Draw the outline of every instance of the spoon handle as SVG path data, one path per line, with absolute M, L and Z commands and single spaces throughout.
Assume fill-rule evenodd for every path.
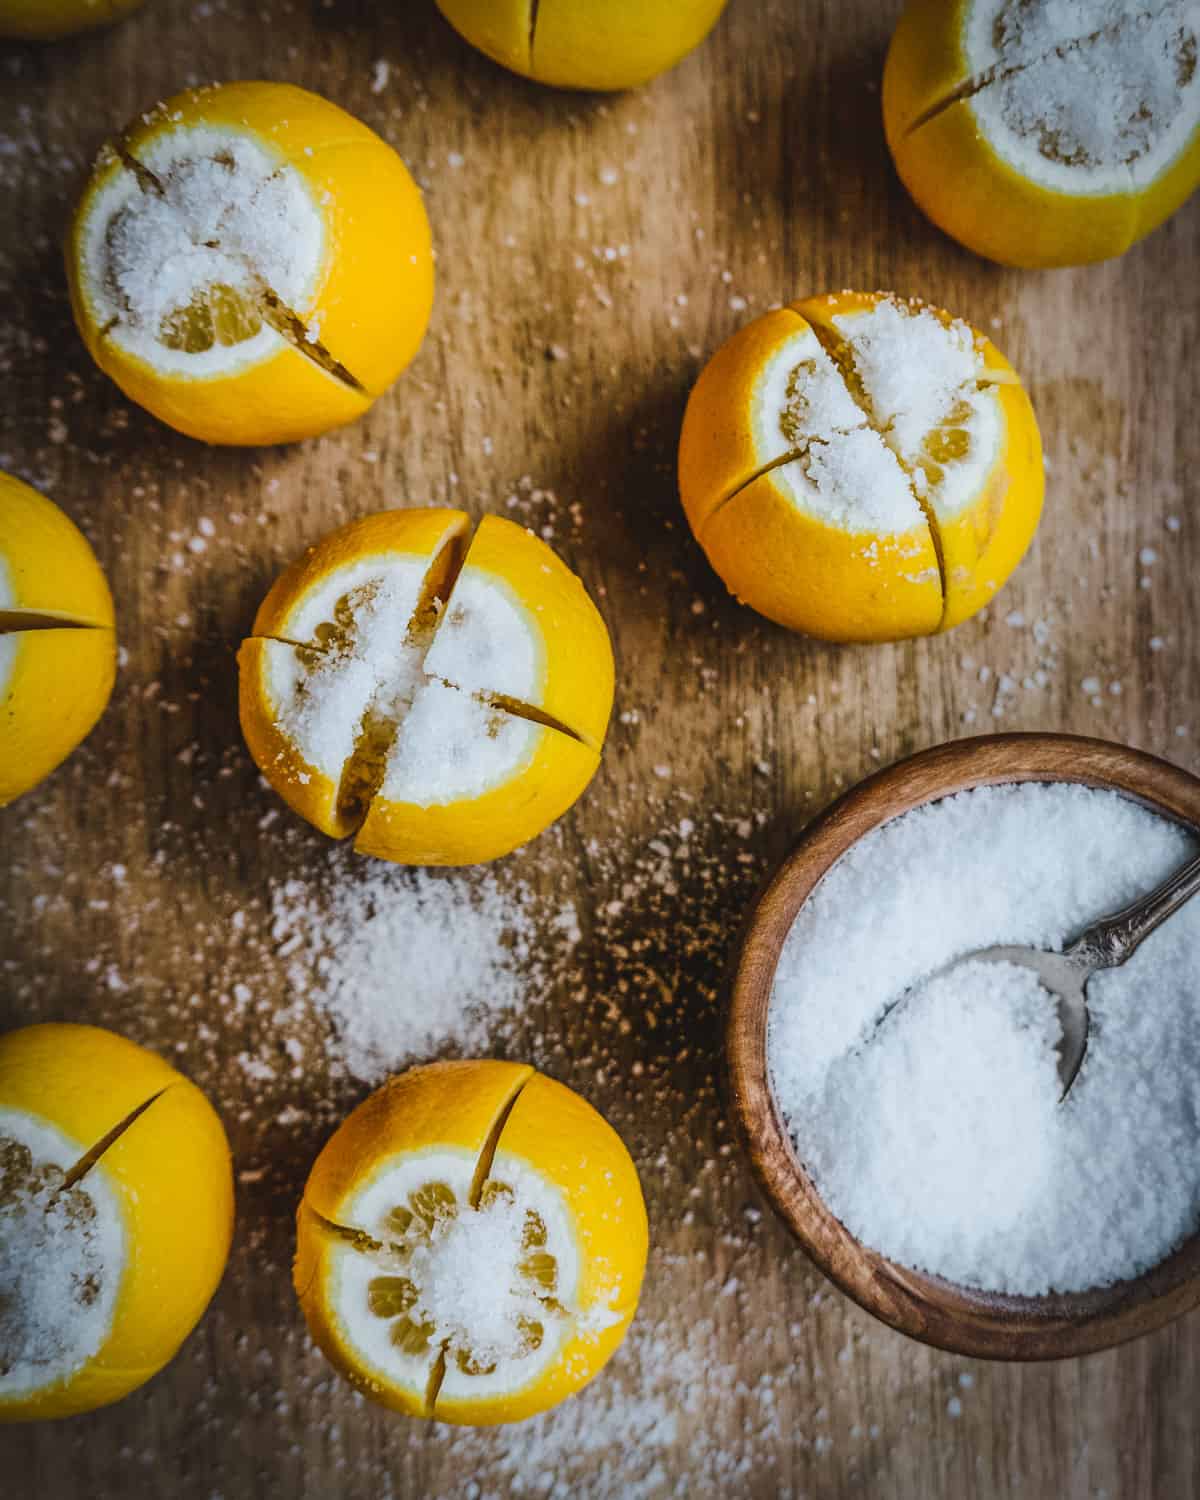
M 1087 929 L 1072 946 L 1070 951 L 1086 961 L 1091 968 L 1111 968 L 1123 964 L 1155 929 L 1200 890 L 1200 854 L 1175 872 L 1154 889 L 1122 910 L 1100 920 Z

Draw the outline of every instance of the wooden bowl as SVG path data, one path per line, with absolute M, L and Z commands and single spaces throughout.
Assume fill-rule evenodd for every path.
M 774 976 L 784 941 L 799 910 L 823 875 L 861 836 L 914 807 L 976 786 L 1029 781 L 1060 781 L 1119 791 L 1172 819 L 1200 828 L 1200 780 L 1162 760 L 1118 745 L 1066 735 L 1012 734 L 954 742 L 918 755 L 863 781 L 813 822 L 760 895 L 749 918 L 735 970 L 726 1038 L 731 1099 L 754 1169 L 775 1208 L 822 1271 L 862 1307 L 897 1330 L 926 1343 L 968 1356 L 1015 1360 L 1053 1359 L 1090 1353 L 1147 1333 L 1200 1304 L 1200 1232 L 1142 1276 L 1103 1288 L 1041 1298 L 984 1293 L 897 1264 L 860 1243 L 829 1210 L 797 1156 L 773 1094 L 767 1063 L 767 1018 Z

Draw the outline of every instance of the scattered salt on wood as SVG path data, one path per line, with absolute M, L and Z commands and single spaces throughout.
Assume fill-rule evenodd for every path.
M 332 1056 L 351 1075 L 371 1082 L 447 1048 L 467 1053 L 487 1048 L 492 1030 L 500 1018 L 519 1009 L 526 995 L 541 992 L 548 962 L 565 959 L 580 936 L 573 906 L 565 902 L 550 913 L 537 911 L 532 893 L 520 883 L 491 874 L 442 876 L 376 864 L 350 869 L 337 857 L 338 872 L 327 888 L 292 879 L 273 891 L 272 938 L 286 954 L 292 992 L 332 1023 Z

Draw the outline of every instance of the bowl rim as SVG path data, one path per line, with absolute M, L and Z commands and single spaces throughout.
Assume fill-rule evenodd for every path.
M 770 1202 L 820 1270 L 861 1307 L 893 1328 L 921 1342 L 962 1355 L 1000 1360 L 1046 1360 L 1096 1352 L 1157 1329 L 1200 1304 L 1200 1229 L 1154 1267 L 1137 1277 L 1102 1288 L 1038 1297 L 983 1293 L 898 1264 L 859 1242 L 828 1209 L 796 1154 L 774 1097 L 767 1062 L 767 1021 L 773 980 L 783 943 L 800 908 L 832 865 L 867 832 L 916 807 L 976 787 L 1028 781 L 1067 782 L 1117 791 L 1200 833 L 1200 778 L 1157 757 L 1114 742 L 1058 733 L 1016 733 L 958 739 L 915 754 L 862 780 L 814 819 L 762 888 L 751 907 L 737 947 L 725 1031 L 727 1081 L 732 1111 L 756 1176 Z

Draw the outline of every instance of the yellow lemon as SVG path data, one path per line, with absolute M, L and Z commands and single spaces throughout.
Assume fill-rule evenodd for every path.
M 689 398 L 679 448 L 679 488 L 690 526 L 718 574 L 741 601 L 789 628 L 834 641 L 885 641 L 947 630 L 986 605 L 1015 569 L 1036 531 L 1045 486 L 1037 421 L 1016 373 L 989 340 L 945 312 L 883 293 L 841 292 L 771 311 L 739 331 L 709 361 Z
M 127 395 L 179 431 L 215 444 L 272 444 L 309 437 L 359 417 L 413 359 L 428 324 L 433 298 L 433 261 L 429 225 L 419 191 L 396 152 L 362 123 L 317 95 L 284 84 L 247 82 L 189 90 L 137 118 L 122 137 L 102 150 L 74 218 L 67 245 L 67 268 L 76 323 L 93 358 Z
M 489 57 L 517 73 L 559 88 L 587 90 L 619 90 L 639 86 L 675 65 L 708 35 L 728 0 L 436 0 L 443 15 L 465 39 Z
M 582 585 L 545 543 L 510 521 L 488 516 L 473 534 L 466 514 L 447 509 L 412 509 L 370 515 L 329 534 L 275 582 L 239 652 L 241 722 L 248 746 L 267 780 L 295 810 L 332 838 L 354 835 L 358 851 L 408 864 L 468 864 L 497 858 L 538 834 L 576 801 L 597 769 L 613 700 L 613 660 L 607 629 Z
M 313 1337 L 337 1369 L 365 1395 L 407 1414 L 472 1425 L 518 1421 L 556 1404 L 591 1380 L 623 1340 L 637 1306 L 647 1253 L 647 1218 L 636 1170 L 620 1138 L 595 1110 L 574 1092 L 524 1066 L 492 1060 L 427 1065 L 394 1078 L 359 1107 L 331 1138 L 314 1165 L 298 1215 L 295 1286 Z
M 140 6 L 144 0 L 0 0 L 0 36 L 28 40 L 49 40 L 109 25 Z
M 970 0 L 911 0 L 894 34 L 884 72 L 883 107 L 887 138 L 899 174 L 920 207 L 941 228 L 969 248 L 996 261 L 1024 267 L 1066 266 L 1118 256 L 1172 215 L 1200 183 L 1200 22 L 1189 0 Z
M 115 677 L 116 649 L 113 604 L 104 575 L 86 538 L 57 506 L 21 481 L 0 472 L 0 807 L 39 783 L 87 736 L 108 703 Z
M 196 1087 L 157 1056 L 113 1033 L 89 1026 L 54 1024 L 29 1027 L 0 1036 L 0 1320 L 5 1338 L 0 1353 L 0 1421 L 63 1417 L 113 1403 L 144 1383 L 169 1362 L 202 1315 L 219 1282 L 227 1259 L 233 1220 L 232 1173 L 225 1133 L 212 1107 Z

